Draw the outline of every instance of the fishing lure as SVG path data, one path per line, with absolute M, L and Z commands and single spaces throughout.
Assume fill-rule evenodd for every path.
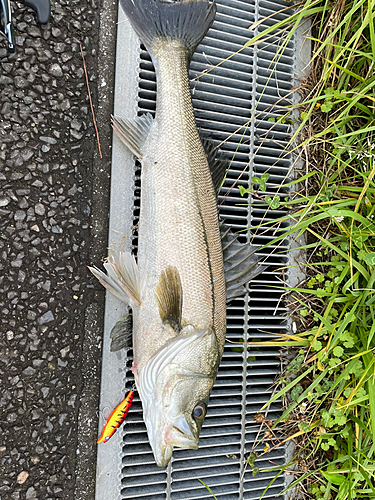
M 134 390 L 131 390 L 126 397 L 113 411 L 109 417 L 103 429 L 102 433 L 100 437 L 97 441 L 97 443 L 106 442 L 109 440 L 121 425 L 125 419 L 128 413 L 132 403 L 134 395 Z

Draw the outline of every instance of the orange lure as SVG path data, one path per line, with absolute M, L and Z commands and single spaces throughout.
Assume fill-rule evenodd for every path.
M 100 437 L 97 441 L 97 443 L 106 442 L 109 440 L 121 425 L 125 419 L 131 406 L 133 399 L 135 391 L 131 390 L 124 400 L 115 408 L 109 417 Z

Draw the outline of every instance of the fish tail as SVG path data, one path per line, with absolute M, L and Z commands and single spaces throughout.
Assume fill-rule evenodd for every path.
M 176 40 L 181 41 L 186 47 L 190 59 L 199 43 L 203 38 L 210 27 L 214 19 L 216 11 L 216 4 L 207 0 L 120 0 L 121 5 L 132 26 L 141 40 L 146 46 L 152 56 L 155 49 L 164 39 L 169 41 Z

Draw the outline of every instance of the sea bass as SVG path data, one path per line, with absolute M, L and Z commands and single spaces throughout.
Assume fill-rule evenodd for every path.
M 189 87 L 188 68 L 192 55 L 214 20 L 216 5 L 206 0 L 163 1 L 159 0 L 119 0 L 131 24 L 150 54 L 155 67 L 157 83 L 156 118 L 148 114 L 132 121 L 114 117 L 113 127 L 121 139 L 141 162 L 141 204 L 138 231 L 138 249 L 137 262 L 131 253 L 124 252 L 112 257 L 104 266 L 108 275 L 96 268 L 90 268 L 103 285 L 132 307 L 132 327 L 134 356 L 133 371 L 142 406 L 150 443 L 158 466 L 165 467 L 171 459 L 173 447 L 196 449 L 202 424 L 205 416 L 210 392 L 216 377 L 225 342 L 226 324 L 226 301 L 243 293 L 243 284 L 263 270 L 254 256 L 254 247 L 240 244 L 223 222 L 218 222 L 217 193 L 226 170 L 226 164 L 215 156 L 214 148 L 209 141 L 200 139 L 195 122 Z M 122 318 L 115 328 L 116 348 L 120 348 L 130 326 L 127 318 Z

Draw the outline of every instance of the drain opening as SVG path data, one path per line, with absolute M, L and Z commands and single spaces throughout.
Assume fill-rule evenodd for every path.
M 208 413 L 203 426 L 198 450 L 175 450 L 170 465 L 164 470 L 156 467 L 143 421 L 141 404 L 136 394 L 122 432 L 119 487 L 121 500 L 138 498 L 158 500 L 187 500 L 212 498 L 211 494 L 198 480 L 202 480 L 220 500 L 258 499 L 277 473 L 267 470 L 286 463 L 290 451 L 283 445 L 263 455 L 264 443 L 258 444 L 265 430 L 254 418 L 271 397 L 275 379 L 280 372 L 280 356 L 277 347 L 244 347 L 238 342 L 270 339 L 271 334 L 289 333 L 289 322 L 281 291 L 273 287 L 282 286 L 286 279 L 276 270 L 287 265 L 290 240 L 285 240 L 276 249 L 272 245 L 260 253 L 267 259 L 268 269 L 248 285 L 248 294 L 230 302 L 227 311 L 227 340 L 217 379 L 210 398 Z M 205 136 L 210 136 L 231 161 L 228 173 L 219 195 L 220 213 L 235 232 L 252 227 L 252 233 L 245 231 L 240 235 L 240 241 L 264 245 L 287 229 L 287 224 L 264 225 L 286 214 L 281 208 L 271 210 L 264 202 L 264 197 L 278 195 L 282 201 L 291 193 L 281 185 L 291 181 L 293 176 L 293 158 L 284 150 L 293 132 L 293 124 L 283 119 L 285 112 L 281 107 L 290 105 L 296 68 L 295 39 L 290 40 L 280 56 L 276 54 L 283 40 L 275 36 L 257 45 L 248 47 L 237 53 L 256 33 L 247 29 L 260 19 L 276 14 L 256 27 L 260 31 L 291 15 L 290 11 L 278 12 L 291 5 L 279 0 L 217 0 L 218 12 L 214 23 L 193 58 L 190 70 L 192 98 L 198 127 Z M 138 114 L 155 111 L 156 83 L 151 59 L 143 47 L 138 48 L 139 60 L 138 85 Z M 138 221 L 140 195 L 140 166 L 137 162 L 134 173 L 133 225 Z M 251 177 L 259 177 L 269 173 L 265 191 L 241 196 L 240 187 L 246 190 L 252 187 Z M 288 481 L 284 475 L 273 481 L 264 498 L 274 499 L 282 492 Z M 130 348 L 125 356 L 125 387 L 129 391 L 134 380 L 131 372 L 132 352 Z M 281 401 L 271 404 L 267 412 L 267 420 L 275 420 L 280 413 Z M 260 471 L 254 476 L 246 460 L 254 452 L 259 455 L 255 465 Z M 136 231 L 131 242 L 134 253 L 138 247 Z

